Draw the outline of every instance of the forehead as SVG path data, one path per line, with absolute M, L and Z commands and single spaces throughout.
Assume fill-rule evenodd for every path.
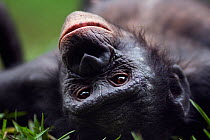
M 144 41 L 139 39 L 134 35 L 128 32 L 123 31 L 119 37 L 119 42 L 117 46 L 116 48 L 115 46 L 116 51 L 122 55 L 123 55 L 129 59 L 137 61 L 143 61 L 146 56 L 147 52 L 146 49 L 146 45 Z

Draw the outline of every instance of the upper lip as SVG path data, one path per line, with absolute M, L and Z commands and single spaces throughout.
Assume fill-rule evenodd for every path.
M 94 22 L 84 22 L 86 23 L 81 23 L 70 26 L 63 34 L 63 36 L 61 38 L 67 34 L 72 32 L 77 29 L 84 27 L 91 26 L 100 27 L 105 29 L 109 31 L 110 31 L 110 29 L 104 25 L 100 23 Z
M 111 31 L 106 25 L 96 22 L 83 22 L 85 23 L 81 23 L 75 24 L 67 28 L 62 34 L 60 38 L 61 41 L 64 37 L 64 36 L 73 32 L 78 29 L 85 27 L 99 27 L 106 30 Z

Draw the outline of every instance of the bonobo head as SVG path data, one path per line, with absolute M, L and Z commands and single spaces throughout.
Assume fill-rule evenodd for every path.
M 100 139 L 106 137 L 111 138 L 115 138 L 120 135 L 125 136 L 128 140 L 131 131 L 141 133 L 144 139 L 168 139 L 174 129 L 184 118 L 188 112 L 189 104 L 188 100 L 189 88 L 187 81 L 179 66 L 170 61 L 166 58 L 165 54 L 153 47 L 149 46 L 141 35 L 137 36 L 131 33 L 113 25 L 102 18 L 94 14 L 83 12 L 74 12 L 68 16 L 62 30 L 59 47 L 63 63 L 61 67 L 61 80 L 63 99 L 63 106 L 65 114 L 77 124 L 75 128 L 79 133 L 81 139 L 92 135 Z

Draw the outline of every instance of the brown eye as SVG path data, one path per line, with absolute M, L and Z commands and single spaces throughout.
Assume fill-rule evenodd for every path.
M 121 86 L 125 84 L 128 80 L 128 74 L 124 73 L 119 73 L 121 74 L 117 74 L 112 77 L 109 79 L 111 83 L 115 86 Z
M 84 88 L 80 90 L 79 90 L 76 95 L 77 98 L 81 99 L 85 99 L 89 97 L 91 93 L 91 88 Z

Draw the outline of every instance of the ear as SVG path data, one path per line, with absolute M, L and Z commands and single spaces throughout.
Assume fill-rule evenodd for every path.
M 176 65 L 173 65 L 172 67 L 172 71 L 173 75 L 170 83 L 170 90 L 173 97 L 176 103 L 180 104 L 184 112 L 184 115 L 187 115 L 189 111 L 190 104 L 189 100 L 190 96 L 190 89 L 188 81 L 180 66 Z

